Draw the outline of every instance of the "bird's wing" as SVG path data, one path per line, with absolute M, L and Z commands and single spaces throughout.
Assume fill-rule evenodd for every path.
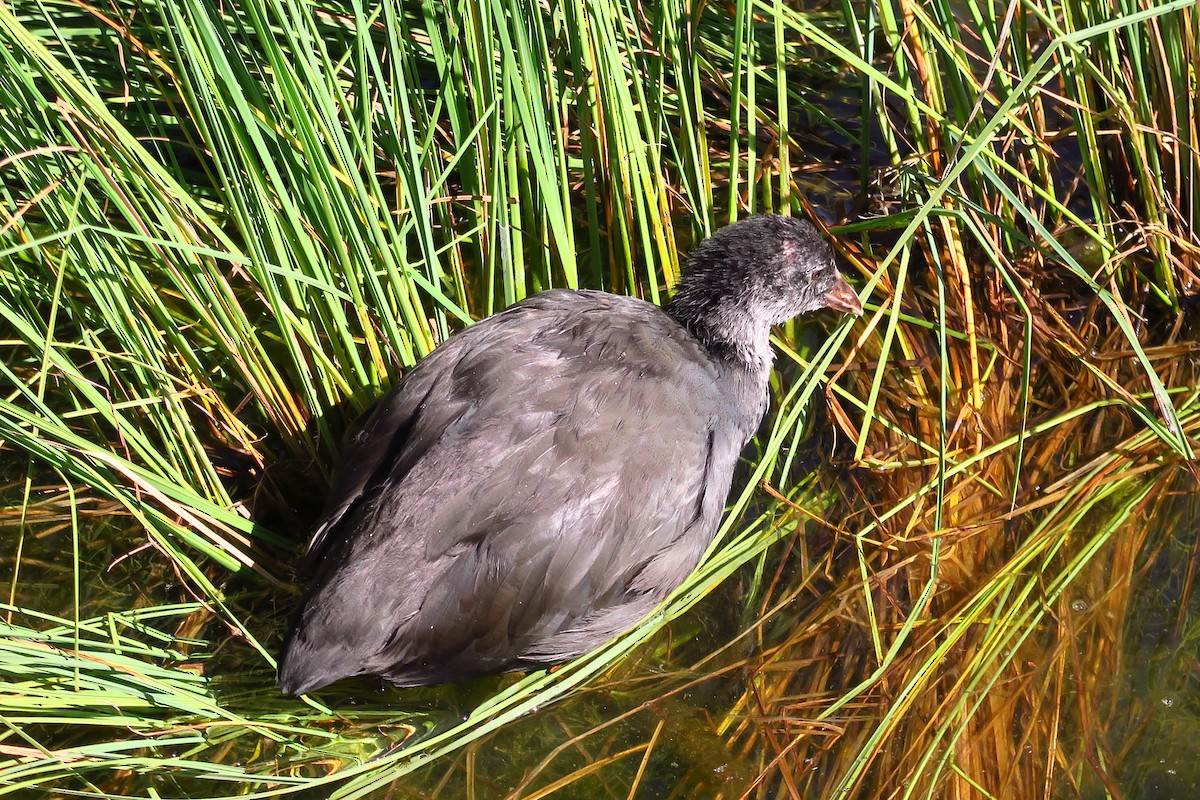
M 504 321 L 529 315 L 530 308 L 521 304 L 480 322 L 453 336 L 430 354 L 408 373 L 394 389 L 379 400 L 362 426 L 351 436 L 327 497 L 323 513 L 313 528 L 305 558 L 306 563 L 313 564 L 323 556 L 330 534 L 350 511 L 360 504 L 384 483 L 396 484 L 418 460 L 435 448 L 442 434 L 471 413 L 476 399 L 473 392 L 460 391 L 465 372 L 496 358 L 519 343 Z
M 356 492 L 331 526 L 315 591 L 305 612 L 305 625 L 319 625 L 357 651 L 371 673 L 400 662 L 418 679 L 422 661 L 445 676 L 456 662 L 501 668 L 517 661 L 553 661 L 574 654 L 634 622 L 619 610 L 630 605 L 644 612 L 692 570 L 715 528 L 745 434 L 722 422 L 734 414 L 708 361 L 700 356 L 697 345 L 660 311 L 642 303 L 626 307 L 628 326 L 611 326 L 612 312 L 564 293 L 523 307 L 538 323 L 521 326 L 520 342 L 509 336 L 514 326 L 482 323 L 439 363 L 428 358 L 410 377 L 427 368 L 432 377 L 405 382 L 380 410 L 401 424 L 374 424 L 377 434 L 402 430 L 388 445 L 372 442 L 370 477 L 355 480 Z

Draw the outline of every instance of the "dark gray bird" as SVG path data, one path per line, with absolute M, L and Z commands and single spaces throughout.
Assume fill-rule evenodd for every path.
M 300 695 L 352 675 L 378 675 L 398 686 L 443 683 L 510 670 L 544 667 L 587 652 L 634 625 L 692 572 L 718 527 L 738 456 L 763 419 L 771 361 L 770 326 L 824 307 L 861 315 L 860 300 L 835 268 L 830 248 L 808 222 L 780 216 L 756 216 L 721 230 L 696 248 L 665 311 L 640 300 L 594 291 L 548 290 L 456 334 L 422 361 L 380 403 L 344 459 L 306 557 L 315 575 L 282 651 L 277 679 L 286 695 Z

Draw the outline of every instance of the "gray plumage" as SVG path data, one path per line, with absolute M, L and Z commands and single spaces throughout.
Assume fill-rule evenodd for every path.
M 513 669 L 543 667 L 587 652 L 635 624 L 693 570 L 717 528 L 739 454 L 762 420 L 770 362 L 769 326 L 823 306 L 861 314 L 857 298 L 834 267 L 829 247 L 806 221 L 762 215 L 723 229 L 697 248 L 666 311 L 636 299 L 592 291 L 551 290 L 534 296 L 453 336 L 416 366 L 380 404 L 349 448 L 306 556 L 314 576 L 280 658 L 279 683 L 287 695 L 302 694 L 350 675 L 376 674 L 401 687 L 452 681 Z

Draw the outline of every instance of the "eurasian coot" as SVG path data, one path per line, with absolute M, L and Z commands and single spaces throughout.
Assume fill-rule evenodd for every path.
M 350 675 L 378 675 L 398 686 L 444 683 L 508 670 L 544 667 L 585 653 L 634 625 L 692 571 L 717 529 L 738 457 L 766 411 L 770 326 L 824 306 L 860 315 L 859 299 L 834 266 L 831 250 L 808 222 L 781 216 L 756 216 L 720 230 L 696 248 L 665 311 L 640 300 L 594 291 L 547 290 L 456 334 L 423 360 L 383 399 L 348 451 L 306 556 L 315 574 L 281 654 L 278 681 L 287 695 L 307 693 Z

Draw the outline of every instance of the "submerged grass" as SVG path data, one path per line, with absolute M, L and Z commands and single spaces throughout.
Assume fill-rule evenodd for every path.
M 1180 611 L 1164 638 L 1194 642 L 1194 511 L 1175 495 L 1193 496 L 1200 338 L 1189 319 L 1200 253 L 1197 22 L 1194 3 L 848 4 L 809 12 L 767 0 L 738 0 L 728 7 L 601 0 L 302 5 L 251 0 L 230 6 L 185 0 L 99 7 L 23 0 L 0 5 L 0 414 L 9 590 L 0 615 L 0 794 L 50 789 L 93 796 L 457 796 L 536 797 L 1086 796 L 1097 786 L 1117 797 L 1145 779 L 1143 743 L 1173 736 L 1145 696 L 1122 700 L 1113 666 L 1135 656 L 1142 582 L 1166 570 Z M 823 336 L 783 331 L 776 406 L 712 553 L 688 583 L 640 628 L 555 672 L 416 693 L 338 686 L 305 704 L 277 697 L 271 655 L 294 595 L 289 567 L 350 420 L 405 369 L 459 327 L 549 286 L 595 286 L 661 300 L 691 243 L 725 221 L 762 210 L 838 218 L 837 246 L 865 282 L 868 316 Z M 721 621 L 716 653 L 697 637 L 697 604 Z

